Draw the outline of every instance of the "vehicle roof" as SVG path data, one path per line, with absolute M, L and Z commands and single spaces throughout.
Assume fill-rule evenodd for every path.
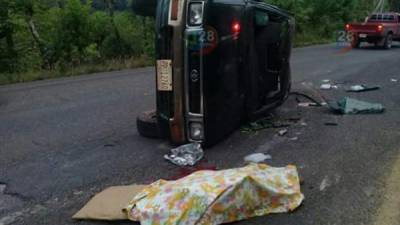
M 400 15 L 400 13 L 396 12 L 386 12 L 382 13 L 371 13 L 371 15 L 369 16 L 376 15 Z

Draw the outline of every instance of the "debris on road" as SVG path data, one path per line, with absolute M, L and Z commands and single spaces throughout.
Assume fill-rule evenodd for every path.
M 325 90 L 329 90 L 333 87 L 332 86 L 331 84 L 322 84 L 320 88 L 320 89 Z
M 286 129 L 282 129 L 284 130 L 281 130 L 278 132 L 279 136 L 285 136 L 288 132 L 288 130 Z
M 371 103 L 354 99 L 348 97 L 344 97 L 344 98 L 336 102 L 329 102 L 329 105 L 331 109 L 335 112 L 342 114 L 368 114 L 379 113 L 383 113 L 385 109 L 383 105 L 381 104 L 375 103 Z
M 378 86 L 369 87 L 364 85 L 354 85 L 352 86 L 351 86 L 349 90 L 346 91 L 349 92 L 364 92 L 378 90 L 381 88 Z
M 299 106 L 303 107 L 307 107 L 311 106 L 320 107 L 327 104 L 328 103 L 323 102 L 319 102 L 312 97 L 308 95 L 302 93 L 296 92 L 291 92 L 290 95 L 297 95 L 296 100 Z M 298 96 L 303 97 L 309 100 L 311 102 L 302 102 L 298 97 Z
M 321 90 L 327 90 L 334 89 L 338 89 L 338 86 L 337 85 L 327 84 L 322 84 L 320 87 Z
M 331 185 L 331 183 L 329 179 L 330 178 L 326 176 L 322 181 L 319 188 L 320 191 L 324 191 L 325 189 Z
M 297 104 L 299 105 L 297 106 L 304 107 L 320 107 L 317 103 L 311 102 L 302 102 Z
M 289 127 L 293 124 L 297 123 L 300 119 L 299 118 L 279 119 L 275 119 L 271 117 L 267 117 L 261 119 L 254 122 L 248 123 L 248 124 L 241 127 L 241 132 L 246 133 L 252 132 L 256 132 L 261 130 L 273 128 L 284 128 Z
M 184 145 L 174 149 L 172 149 L 170 154 L 164 156 L 165 159 L 171 162 L 176 165 L 184 167 L 185 166 L 193 166 L 204 157 L 204 153 L 200 144 L 198 143 L 193 143 L 191 144 Z
M 249 155 L 244 158 L 244 161 L 250 163 L 261 163 L 265 161 L 265 160 L 269 160 L 273 158 L 269 155 L 268 155 L 261 153 L 256 153 L 254 154 Z
M 168 181 L 160 180 L 150 185 L 132 199 L 134 200 L 124 209 L 130 220 L 139 222 L 142 224 L 173 224 L 177 225 L 186 224 L 223 224 L 251 218 L 257 216 L 263 216 L 272 213 L 284 213 L 292 211 L 299 207 L 303 201 L 304 197 L 300 190 L 300 181 L 296 166 L 290 166 L 283 168 L 274 168 L 264 164 L 252 164 L 242 168 L 219 171 L 201 171 L 176 181 Z
M 391 79 L 391 82 L 398 82 L 398 80 L 396 79 Z
M 300 138 L 296 137 L 293 137 L 288 139 L 291 141 L 296 141 Z
M 74 191 L 73 194 L 77 196 L 84 194 L 83 193 L 83 191 Z

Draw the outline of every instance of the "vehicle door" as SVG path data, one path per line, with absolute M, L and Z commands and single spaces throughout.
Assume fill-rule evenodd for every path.
M 289 82 L 288 71 L 284 71 L 289 67 L 288 60 L 290 53 L 290 46 L 287 46 L 288 42 L 288 33 L 289 25 L 287 17 L 283 16 L 273 8 L 266 7 L 262 4 L 258 4 L 254 9 L 254 34 L 255 56 L 257 84 L 257 96 L 260 109 L 278 100 L 288 88 Z

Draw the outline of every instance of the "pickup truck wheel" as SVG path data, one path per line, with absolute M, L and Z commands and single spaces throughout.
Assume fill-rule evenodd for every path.
M 354 48 L 360 48 L 360 39 L 359 41 L 358 37 L 353 37 L 352 41 L 351 42 L 351 47 Z
M 392 34 L 388 34 L 385 39 L 384 44 L 384 48 L 386 49 L 390 49 L 392 48 L 393 40 L 393 36 Z
M 159 129 L 157 120 L 156 113 L 155 111 L 148 111 L 143 113 L 137 117 L 137 129 L 140 135 L 149 138 L 161 138 L 161 135 Z

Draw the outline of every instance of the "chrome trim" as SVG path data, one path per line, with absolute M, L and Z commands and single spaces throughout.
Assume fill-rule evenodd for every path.
M 204 11 L 205 5 L 204 1 L 188 1 L 186 6 L 187 10 L 187 15 L 185 19 L 186 23 L 186 29 L 184 33 L 185 42 L 184 43 L 184 80 L 185 102 L 185 107 L 186 129 L 186 133 L 187 137 L 190 142 L 197 142 L 201 143 L 205 140 L 198 141 L 200 140 L 192 140 L 190 132 L 190 123 L 195 122 L 203 124 L 203 139 L 205 135 L 204 126 L 204 104 L 203 81 L 203 50 L 201 47 L 199 53 L 200 53 L 199 60 L 199 72 L 200 92 L 200 114 L 190 112 L 189 97 L 189 85 L 191 81 L 190 77 L 189 58 L 189 42 L 188 37 L 190 33 L 205 31 L 203 26 L 204 22 Z M 189 7 L 190 3 L 202 3 L 203 8 L 202 13 L 203 11 L 203 24 L 196 26 L 190 26 L 188 22 L 189 12 Z

